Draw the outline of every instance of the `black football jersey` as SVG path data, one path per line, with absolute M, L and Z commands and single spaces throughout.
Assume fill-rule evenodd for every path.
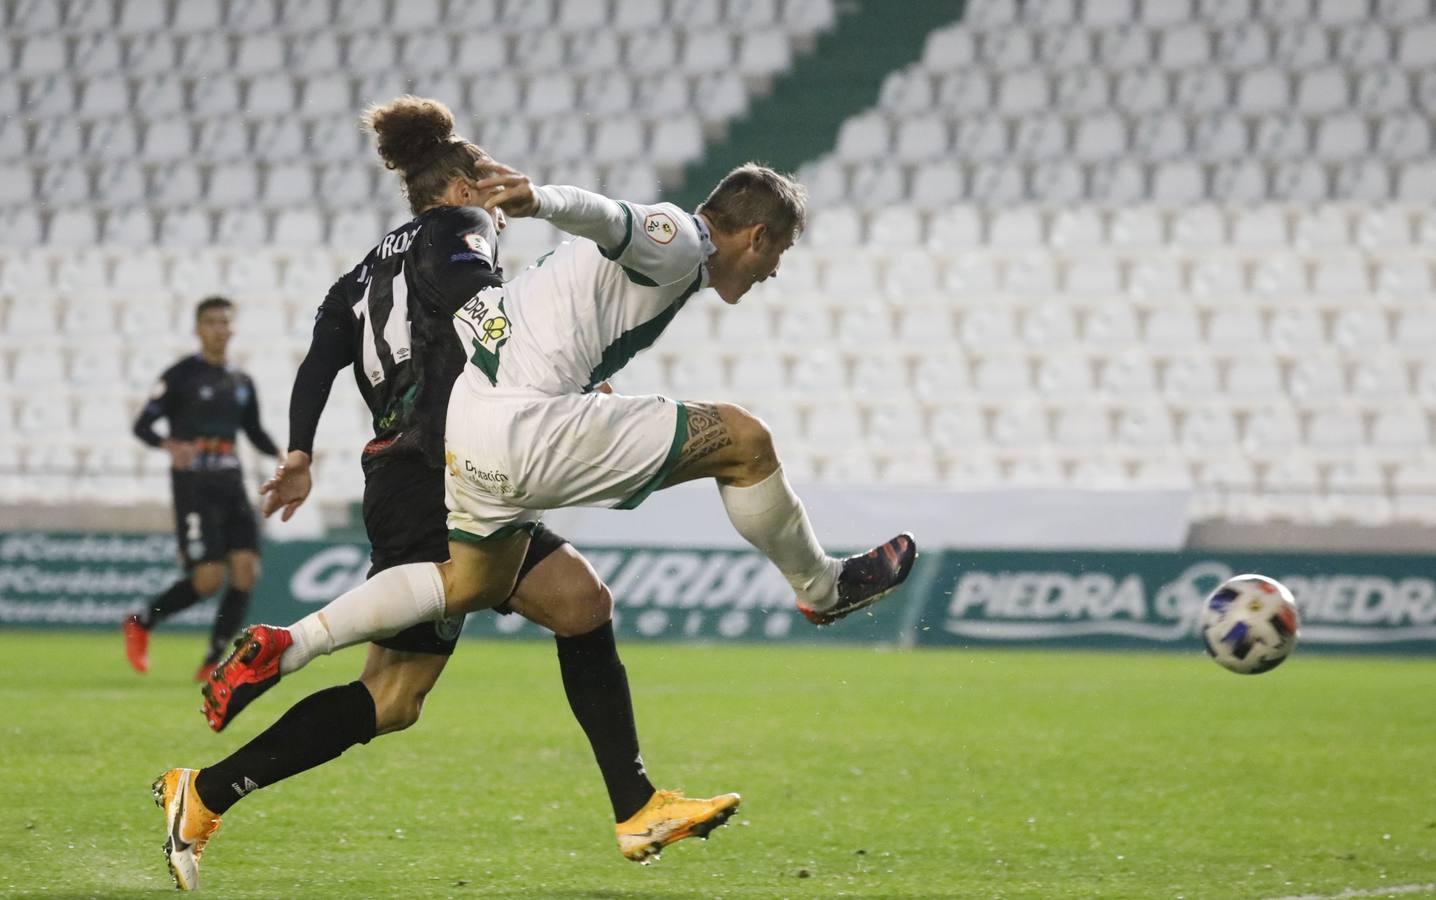
M 316 325 L 339 325 L 348 331 L 356 383 L 371 413 L 375 436 L 368 449 L 369 456 L 404 448 L 417 449 L 437 465 L 442 462 L 443 430 L 449 394 L 466 358 L 452 324 L 453 313 L 479 291 L 502 283 L 502 274 L 496 263 L 497 236 L 491 216 L 480 208 L 440 207 L 428 210 L 388 234 L 358 265 L 334 284 L 318 312 Z
M 277 454 L 277 447 L 261 425 L 257 395 L 251 378 L 233 366 L 212 364 L 197 354 L 180 361 L 164 372 L 135 424 L 135 433 L 148 444 L 158 446 L 163 439 L 152 427 L 161 417 L 168 422 L 168 437 L 175 440 L 200 442 L 200 452 L 190 468 L 196 471 L 238 470 L 240 464 L 235 447 L 236 434 L 242 429 L 258 450 L 271 455 Z

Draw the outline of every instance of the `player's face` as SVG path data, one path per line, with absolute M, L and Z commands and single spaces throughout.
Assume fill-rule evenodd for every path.
M 794 238 L 790 235 L 781 239 L 777 238 L 774 232 L 765 230 L 754 246 L 755 281 L 762 281 L 777 275 L 782 255 L 794 244 Z
M 782 255 L 794 244 L 792 236 L 778 238 L 775 232 L 760 227 L 755 232 L 741 262 L 743 270 L 743 294 L 755 284 L 777 276 Z
M 203 350 L 209 355 L 222 355 L 232 336 L 232 315 L 230 310 L 222 309 L 208 309 L 198 318 L 195 331 L 200 340 Z

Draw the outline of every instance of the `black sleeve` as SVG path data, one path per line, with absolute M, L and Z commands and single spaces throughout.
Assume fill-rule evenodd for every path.
M 441 211 L 422 232 L 415 251 L 415 274 L 420 283 L 430 290 L 426 292 L 439 299 L 440 307 L 437 312 L 450 316 L 482 289 L 502 285 L 502 280 L 497 264 L 497 234 L 493 220 L 487 211 L 473 207 L 454 207 Z
M 163 374 L 153 390 L 149 399 L 134 423 L 133 432 L 141 441 L 150 446 L 158 448 L 162 445 L 164 438 L 153 429 L 155 422 L 162 418 L 167 418 L 168 406 L 168 399 L 170 395 L 169 372 Z
M 337 373 L 354 362 L 353 316 L 343 299 L 340 285 L 336 285 L 318 311 L 309 349 L 297 372 L 291 396 L 289 415 L 290 433 L 289 449 L 302 451 L 312 456 L 314 439 L 319 421 Z
M 245 433 L 253 445 L 262 453 L 272 456 L 278 456 L 278 448 L 273 440 L 264 429 L 260 417 L 259 404 L 255 387 L 251 379 L 249 386 L 248 401 L 243 411 L 242 426 Z

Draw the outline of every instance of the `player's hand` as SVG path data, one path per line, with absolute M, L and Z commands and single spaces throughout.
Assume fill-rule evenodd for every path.
M 271 477 L 260 488 L 262 516 L 269 518 L 276 511 L 282 508 L 281 521 L 287 522 L 309 494 L 312 487 L 309 455 L 301 451 L 290 451 Z
M 495 163 L 485 168 L 494 173 L 476 182 L 475 188 L 482 198 L 481 206 L 488 211 L 500 210 L 508 216 L 519 218 L 532 216 L 538 210 L 538 201 L 529 177 L 503 164 Z
M 611 383 L 608 381 L 604 381 L 594 386 L 593 391 L 608 394 L 613 394 L 614 390 Z
M 169 453 L 171 460 L 171 468 L 177 470 L 184 470 L 190 467 L 199 454 L 199 441 L 183 441 L 171 439 L 165 439 L 160 446 Z

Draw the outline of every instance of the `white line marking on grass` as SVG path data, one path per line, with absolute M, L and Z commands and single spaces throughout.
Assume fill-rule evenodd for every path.
M 1436 892 L 1436 883 L 1413 884 L 1393 885 L 1381 888 L 1365 889 L 1351 889 L 1334 894 L 1306 894 L 1269 898 L 1269 900 L 1354 900 L 1354 898 L 1373 898 L 1431 893 Z

